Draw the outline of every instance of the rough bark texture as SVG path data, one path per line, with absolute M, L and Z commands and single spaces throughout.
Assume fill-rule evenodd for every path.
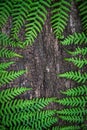
M 23 49 L 16 49 L 16 50 L 18 53 L 23 55 L 23 58 L 19 59 L 15 58 L 16 64 L 11 67 L 18 70 L 22 69 L 26 69 L 27 71 L 28 72 L 10 84 L 10 86 L 22 86 L 31 87 L 32 89 L 33 90 L 26 93 L 28 94 L 24 94 L 22 97 L 28 98 L 39 97 L 55 97 L 61 98 L 62 96 L 62 94 L 60 94 L 60 90 L 65 90 L 68 88 L 74 87 L 75 86 L 75 82 L 57 77 L 57 74 L 65 72 L 70 70 L 74 70 L 78 69 L 73 66 L 73 65 L 66 62 L 64 60 L 65 57 L 69 57 L 69 56 L 64 50 L 64 46 L 60 45 L 58 41 L 55 37 L 53 33 L 50 21 L 50 18 L 51 14 L 49 9 L 49 15 L 48 13 L 47 19 L 44 25 L 42 32 L 40 33 L 32 46 L 28 46 L 27 48 Z M 81 31 L 80 24 L 80 20 L 78 16 L 78 12 L 77 11 L 76 6 L 73 1 L 71 11 L 68 23 L 68 25 L 65 30 L 64 35 L 67 36 L 67 34 L 70 34 L 76 31 Z M 70 49 L 72 49 L 73 51 L 74 46 L 70 46 L 65 48 Z M 53 108 L 57 107 L 54 105 L 53 104 L 52 108 L 55 107 Z M 59 108 L 60 106 L 56 106 Z M 19 35 L 22 36 L 22 34 Z

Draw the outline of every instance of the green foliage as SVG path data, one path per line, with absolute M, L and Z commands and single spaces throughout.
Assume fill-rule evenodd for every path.
M 77 106 L 81 107 L 86 105 L 87 103 L 87 97 L 85 96 L 81 96 L 79 97 L 68 97 L 61 99 L 60 99 L 55 102 L 68 106 L 74 106 L 72 107 Z
M 14 99 L 16 100 L 9 100 L 11 99 L 7 100 L 9 99 L 5 100 L 4 98 L 4 101 L 8 101 L 6 100 L 11 101 L 6 103 L 7 102 L 3 102 L 0 110 L 0 115 L 5 116 L 3 115 L 8 115 L 8 111 L 10 115 L 11 114 L 14 113 L 14 114 L 25 111 L 29 112 L 33 112 L 32 113 L 37 111 L 41 111 L 41 109 L 42 109 L 48 105 L 49 103 L 54 102 L 55 102 L 55 98 L 45 98 L 47 99 L 43 98 L 39 98 L 41 99 L 36 98 L 36 99 L 29 100 L 25 100 L 21 99 L 22 100 L 18 99 L 20 100 Z M 14 98 L 13 96 L 12 99 Z M 4 107 L 5 105 L 5 109 Z M 4 112 L 3 110 L 4 108 Z
M 71 4 L 71 0 L 69 1 L 64 0 L 61 0 L 54 2 L 52 6 L 53 10 L 52 8 L 52 16 L 51 21 L 53 30 L 55 34 L 58 39 L 62 39 L 63 37 L 62 33 L 63 33 L 68 21 L 69 15 Z
M 4 104 L 2 103 L 5 102 L 5 103 L 12 100 L 13 99 L 17 96 L 21 94 L 22 93 L 26 92 L 26 91 L 31 89 L 24 87 L 16 87 L 12 88 L 9 88 L 1 91 L 0 94 L 0 103 Z M 3 109 L 4 109 L 4 108 L 3 107 Z
M 65 58 L 66 61 L 71 62 L 78 67 L 81 68 L 85 65 L 87 65 L 87 61 L 84 57 L 83 59 L 75 57 L 76 58 Z
M 80 114 L 80 116 L 85 115 L 87 115 L 87 109 L 85 109 L 82 107 L 77 107 L 75 108 L 68 108 L 60 110 L 57 111 L 58 114 L 67 115 L 75 116 L 79 116 Z
M 71 79 L 79 83 L 85 83 L 87 80 L 87 73 L 85 71 L 82 75 L 80 72 L 81 71 L 76 71 L 72 72 L 74 71 L 68 71 L 70 72 L 66 72 L 62 74 L 57 75 L 60 77 L 65 77 L 63 78 Z
M 79 11 L 79 15 L 81 16 L 81 20 L 84 32 L 85 32 L 86 36 L 87 36 L 87 1 L 86 0 L 82 0 L 84 1 L 80 2 L 78 7 Z
M 87 44 L 87 38 L 84 32 L 80 33 L 75 32 L 74 34 L 67 36 L 64 40 L 60 42 L 62 45 L 68 45 L 75 44 L 73 45 L 79 44 L 80 45 L 84 43 L 85 44 Z
M 10 50 L 3 48 L 4 49 L 0 49 L 0 57 L 12 58 L 13 57 L 22 57 L 22 56 Z
M 29 100 L 19 99 L 13 99 L 18 95 L 26 91 L 27 90 L 29 90 L 29 88 L 25 88 L 19 87 L 20 88 L 15 87 L 17 88 L 9 88 L 0 92 L 0 97 L 1 97 L 0 101 L 1 105 L 0 112 L 0 124 L 4 126 L 10 130 L 20 130 L 24 129 L 26 130 L 28 129 L 33 130 L 38 128 L 38 130 L 40 130 L 50 128 L 50 126 L 58 121 L 59 120 L 55 117 L 56 111 L 57 110 L 40 110 L 42 109 L 50 103 L 55 102 L 56 98 L 38 98 Z
M 21 46 L 22 43 L 18 41 L 18 42 L 13 41 L 13 39 L 5 34 L 0 32 L 0 46 L 3 47 L 1 46 L 6 47 L 6 46 L 17 47 L 21 47 L 22 49 L 22 44 Z
M 6 62 L 4 63 L 0 63 L 0 71 L 6 69 L 7 68 L 15 62 Z
M 22 1 L 14 1 L 13 9 L 12 14 L 12 19 L 13 17 L 12 22 L 13 25 L 11 31 L 11 35 L 13 38 L 18 40 L 18 34 L 21 28 L 25 23 L 25 19 L 26 19 L 28 14 L 29 14 L 31 7 L 30 6 L 32 1 L 30 0 L 24 0 L 26 1 L 20 0 Z
M 84 121 L 84 117 L 82 116 L 61 116 L 63 115 L 59 116 L 61 119 L 66 121 L 71 122 L 83 123 Z
M 8 18 L 10 15 L 13 8 L 13 1 L 12 3 L 13 0 L 8 1 L 10 0 L 0 0 L 0 28 L 7 22 Z
M 50 7 L 50 2 L 52 1 L 48 0 L 44 1 L 42 0 L 38 0 L 40 1 L 34 1 L 31 5 L 32 8 L 31 9 L 27 17 L 27 24 L 25 26 L 26 29 L 24 30 L 26 31 L 25 34 L 26 39 L 24 43 L 24 45 L 26 45 L 30 44 L 31 45 L 34 40 L 37 36 L 38 33 L 42 30 L 42 26 L 43 26 L 45 19 L 46 21 L 47 9 L 45 8 Z
M 58 126 L 54 127 L 53 126 L 52 130 L 80 130 L 80 126 L 68 126 L 56 127 Z
M 11 71 L 9 72 L 5 71 L 1 71 L 0 74 L 0 86 L 1 86 L 12 81 L 13 80 L 25 73 L 27 71 L 21 70 L 17 72 L 15 71 Z
M 53 127 L 52 125 L 58 121 L 58 119 L 56 115 L 62 119 L 66 121 L 84 124 L 84 123 L 86 119 L 87 112 L 86 108 L 87 102 L 87 89 L 86 85 L 83 85 L 78 87 L 70 89 L 64 92 L 60 92 L 62 93 L 73 97 L 66 97 L 62 99 L 50 98 L 38 98 L 29 100 L 19 99 L 16 97 L 23 93 L 31 89 L 23 87 L 9 88 L 0 91 L 0 129 L 3 130 L 37 130 L 48 129 L 52 128 L 52 130 L 78 130 L 81 128 L 80 127 L 75 125 L 73 126 L 66 126 L 62 127 L 58 126 Z M 29 44 L 31 45 L 41 31 L 43 26 L 46 19 L 47 12 L 47 8 L 49 8 L 51 3 L 51 0 L 45 0 L 47 1 L 39 0 L 40 1 L 24 0 L 26 1 L 21 0 L 17 1 L 18 0 L 1 0 L 0 3 L 0 29 L 2 30 L 3 25 L 5 25 L 7 21 L 10 16 L 12 17 L 12 21 L 11 36 L 7 36 L 7 35 L 1 32 L 0 33 L 0 57 L 3 58 L 3 57 L 7 58 L 18 57 L 22 57 L 22 56 L 6 48 L 10 47 L 19 47 L 23 48 L 25 46 Z M 51 6 L 52 12 L 51 22 L 54 33 L 58 39 L 62 39 L 64 38 L 63 33 L 67 24 L 72 0 L 67 1 L 65 0 L 61 0 L 57 1 L 54 1 Z M 67 36 L 64 40 L 59 42 L 63 45 L 72 45 L 70 44 L 80 45 L 86 43 L 87 43 L 87 22 L 87 14 L 87 2 L 84 0 L 82 3 L 80 0 L 76 0 L 76 2 L 81 2 L 79 5 L 80 14 L 83 27 L 83 32 L 81 33 L 75 32 L 74 34 Z M 12 64 L 15 62 L 7 62 L 5 63 L 0 63 L 0 84 L 1 86 L 8 83 L 21 75 L 26 71 L 22 70 L 21 70 L 17 72 L 13 71 L 9 72 L 4 69 L 6 69 Z M 64 77 L 75 81 L 78 83 L 86 83 L 87 79 L 87 74 L 86 72 L 82 74 L 81 75 L 80 71 L 75 72 L 71 71 L 61 74 L 59 74 L 59 77 Z M 84 57 L 82 60 L 79 58 L 73 57 L 75 58 L 68 58 L 64 59 L 73 63 L 78 67 L 81 68 L 85 65 L 87 65 L 87 61 Z M 71 106 L 72 107 L 68 108 L 60 110 L 46 110 L 46 106 L 54 102 L 67 106 Z M 74 52 L 68 51 L 67 52 L 72 55 L 74 56 L 80 54 L 84 56 L 87 54 L 87 47 L 82 48 L 78 47 L 77 47 Z M 25 27 L 24 36 L 25 34 L 24 42 L 21 42 L 18 35 L 20 31 L 23 26 L 25 26 Z M 85 129 L 85 127 L 80 126 L 83 129 Z
M 87 95 L 87 86 L 85 85 L 81 86 L 80 86 L 69 89 L 65 91 L 61 91 L 61 93 L 66 94 L 68 96 L 74 96 Z
M 71 52 L 73 51 L 69 51 L 67 50 L 68 53 L 74 56 L 80 54 L 83 56 L 85 56 L 87 53 L 87 47 L 82 48 L 78 47 L 74 50 L 76 51 Z

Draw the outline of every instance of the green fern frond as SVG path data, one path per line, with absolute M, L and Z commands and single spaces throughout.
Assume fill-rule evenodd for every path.
M 74 96 L 87 95 L 87 86 L 85 85 L 81 86 L 79 86 L 74 88 L 68 89 L 68 90 L 63 92 L 62 90 L 61 93 L 66 94 L 68 96 Z
M 57 75 L 60 77 L 62 77 L 73 80 L 79 83 L 82 82 L 80 83 L 85 83 L 87 80 L 87 73 L 85 71 L 82 75 L 80 72 L 81 71 L 76 71 L 72 72 L 74 71 L 68 71 L 70 72 L 66 72 L 62 74 Z
M 71 52 L 73 51 L 67 51 L 68 53 L 74 56 L 80 54 L 84 56 L 87 54 L 87 47 L 83 48 L 78 47 L 74 50 L 76 51 Z
M 58 127 L 56 126 L 51 129 L 53 130 L 80 130 L 80 126 L 66 126 Z
M 22 93 L 23 93 L 28 90 L 30 90 L 30 88 L 22 87 L 16 87 L 12 88 L 9 88 L 1 91 L 0 94 L 0 103 L 5 103 L 12 100 L 13 99 L 17 96 L 21 94 Z
M 13 57 L 20 57 L 21 59 L 22 56 L 10 50 L 3 48 L 4 49 L 0 49 L 0 57 L 12 58 Z
M 19 126 L 13 126 L 8 129 L 10 130 L 34 130 L 32 129 L 28 126 L 21 125 Z
M 87 60 L 85 58 L 83 59 L 75 57 L 76 58 L 65 58 L 66 61 L 71 62 L 78 67 L 81 68 L 85 65 L 87 65 Z
M 0 126 L 0 130 L 7 130 L 5 126 L 1 125 Z
M 52 27 L 57 38 L 62 39 L 63 37 L 63 35 L 62 34 L 66 26 L 68 21 L 69 15 L 71 4 L 71 0 L 69 1 L 64 0 L 61 0 L 54 2 L 55 3 L 51 6 L 53 7 L 52 12 L 52 18 L 51 19 Z
M 52 130 L 60 130 L 60 127 L 58 126 L 54 126 L 56 127 L 52 127 Z M 48 130 L 50 130 L 49 128 Z
M 74 34 L 67 36 L 64 40 L 60 42 L 62 45 L 67 45 L 76 44 L 74 45 L 79 44 L 80 45 L 81 44 L 85 44 L 86 43 L 87 45 L 87 38 L 85 34 L 83 33 L 85 32 L 79 33 L 75 32 Z
M 6 62 L 4 63 L 0 63 L 0 71 L 6 69 L 7 68 L 15 62 Z
M 59 118 L 61 118 L 63 120 L 70 122 L 83 123 L 84 122 L 84 118 L 81 116 L 59 116 Z
M 9 72 L 5 71 L 4 73 L 4 71 L 0 73 L 0 86 L 4 84 L 8 83 L 13 80 L 20 76 L 26 72 L 25 70 L 21 70 L 17 72 L 13 71 Z
M 24 30 L 26 30 L 25 35 L 26 38 L 25 39 L 24 45 L 26 45 L 30 44 L 31 45 L 34 41 L 38 34 L 42 29 L 42 25 L 43 27 L 44 22 L 46 19 L 47 11 L 47 7 L 51 7 L 50 6 L 51 1 L 50 0 L 42 1 L 44 0 L 40 0 L 38 1 L 34 1 L 31 5 L 32 8 L 31 9 L 27 17 L 27 24 L 25 25 L 26 29 Z
M 79 13 L 81 17 L 81 20 L 84 32 L 86 33 L 86 37 L 87 35 L 87 1 L 85 0 L 83 0 L 79 5 L 78 9 L 79 7 Z
M 87 97 L 85 96 L 81 96 L 79 97 L 73 97 L 65 98 L 57 100 L 56 101 L 56 102 L 61 104 L 63 105 L 70 106 L 68 105 L 73 106 L 77 106 L 81 107 L 86 105 L 87 101 Z
M 2 117 L 1 123 L 4 125 L 8 126 L 8 127 L 12 126 L 21 125 L 22 122 L 22 125 L 28 125 L 33 129 L 37 129 L 38 127 L 38 129 L 50 127 L 50 125 L 51 125 L 57 122 L 57 118 L 53 118 L 52 120 L 52 116 L 55 115 L 55 110 L 45 110 L 47 111 L 34 112 L 34 113 L 23 111 L 25 112 L 20 112 L 14 115 L 14 114 L 9 115 L 11 116 L 8 115 L 7 117 L 5 116 Z M 52 121 L 50 119 L 51 117 Z M 44 120 L 44 125 L 43 123 Z
M 13 1 L 12 0 L 8 1 L 10 0 L 3 0 L 5 1 L 0 1 L 0 28 L 7 22 L 8 18 L 10 15 L 13 8 Z
M 17 47 L 21 47 L 22 49 L 22 43 L 18 41 L 18 42 L 13 41 L 13 39 L 5 34 L 0 32 L 0 46 L 8 46 Z
M 68 108 L 60 110 L 57 111 L 57 113 L 61 115 L 61 114 L 64 115 L 73 115 L 71 116 L 81 115 L 79 116 L 87 115 L 87 109 L 85 109 L 82 107 L 79 107 L 75 108 Z
M 11 101 L 6 103 L 7 102 L 3 102 L 1 107 L 0 110 L 0 114 L 1 116 L 8 115 L 9 112 L 10 115 L 14 113 L 15 114 L 21 111 L 21 112 L 25 111 L 30 112 L 34 112 L 39 111 L 45 107 L 49 104 L 56 101 L 55 98 L 39 98 L 41 99 L 35 98 L 37 99 L 27 100 L 19 100 L 15 99 L 14 102 L 12 99 Z
M 27 125 L 28 126 L 26 126 L 21 124 L 21 125 L 9 127 L 9 130 L 34 130 Z
M 12 15 L 13 19 L 12 20 L 12 26 L 13 24 L 11 31 L 11 35 L 14 39 L 18 39 L 18 34 L 21 28 L 24 24 L 28 14 L 29 14 L 29 12 L 31 8 L 30 6 L 32 1 L 30 0 L 24 0 L 26 1 L 22 0 L 20 1 L 14 1 L 14 5 Z

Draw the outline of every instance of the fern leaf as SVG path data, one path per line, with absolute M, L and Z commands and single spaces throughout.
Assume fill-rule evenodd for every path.
M 22 1 L 24 0 L 20 1 L 16 1 L 14 2 L 14 6 L 12 14 L 13 17 L 12 22 L 13 26 L 11 31 L 11 35 L 14 39 L 18 39 L 18 34 L 21 28 L 24 24 L 25 22 L 26 17 L 27 19 L 27 15 L 28 15 L 31 8 L 30 6 L 32 1 L 30 0 L 26 1 L 28 0 Z
M 78 47 L 74 50 L 76 51 L 71 52 L 73 51 L 67 51 L 68 53 L 74 56 L 80 54 L 84 56 L 87 54 L 87 47 L 83 48 Z
M 4 48 L 0 50 L 0 57 L 12 58 L 13 57 L 20 57 L 21 59 L 22 56 L 10 50 Z
M 22 87 L 17 87 L 13 88 L 9 88 L 1 91 L 0 94 L 0 103 L 5 103 L 12 100 L 13 99 L 17 96 L 21 94 L 22 93 L 23 93 L 28 90 L 30 90 L 30 88 Z
M 53 2 L 55 3 L 51 6 L 53 7 L 52 12 L 52 20 L 51 18 L 52 27 L 57 38 L 62 39 L 63 37 L 63 35 L 62 34 L 67 24 L 68 19 L 69 17 L 68 13 L 70 12 L 71 3 L 70 2 L 72 1 L 61 0 L 59 1 Z
M 71 62 L 78 67 L 81 68 L 85 65 L 87 65 L 87 60 L 85 58 L 83 59 L 75 57 L 76 58 L 65 58 L 66 61 Z
M 80 126 L 66 126 L 58 127 L 56 126 L 51 129 L 53 130 L 80 130 Z
M 13 6 L 12 2 L 13 4 L 12 0 L 8 1 L 9 0 L 5 1 L 0 1 L 0 28 L 7 22 L 8 18 L 10 15 L 13 8 Z
M 68 106 L 70 105 L 71 106 L 77 106 L 81 107 L 86 105 L 87 101 L 87 97 L 82 96 L 78 97 L 72 97 L 60 99 L 55 102 Z
M 81 107 L 76 107 L 78 108 L 68 108 L 60 110 L 57 111 L 57 113 L 61 115 L 61 114 L 64 115 L 68 115 L 74 116 L 78 115 L 76 116 L 81 115 L 79 116 L 87 115 L 87 110 Z
M 1 125 L 0 126 L 0 130 L 7 130 L 5 126 Z
M 10 114 L 10 116 L 13 112 L 15 114 L 19 112 L 19 111 L 23 112 L 21 111 L 34 112 L 39 111 L 45 107 L 50 103 L 55 102 L 55 98 L 45 98 L 47 99 L 43 98 L 39 98 L 41 99 L 35 98 L 37 99 L 27 100 L 18 100 L 16 98 L 13 102 L 13 100 L 9 102 L 5 103 L 3 101 L 3 103 L 0 109 L 0 115 L 2 116 Z
M 83 123 L 84 122 L 84 118 L 81 116 L 59 116 L 61 119 L 69 122 L 70 122 Z
M 13 80 L 25 73 L 25 71 L 23 70 L 21 70 L 17 72 L 12 71 L 10 72 L 4 72 L 0 73 L 0 86 L 4 84 L 8 83 Z
M 22 125 L 29 125 L 32 129 L 37 128 L 37 125 L 39 130 L 39 128 L 43 128 L 48 127 L 48 125 L 50 126 L 52 124 L 48 124 L 48 120 L 50 118 L 55 114 L 55 110 L 45 110 L 47 111 L 33 112 L 35 113 L 25 112 L 27 111 L 23 112 L 20 112 L 14 115 L 15 114 L 12 114 L 6 118 L 7 117 L 3 116 L 2 119 L 1 123 L 9 127 L 9 126 L 13 126 L 14 124 L 14 126 L 19 125 L 21 125 L 22 122 Z M 52 123 L 53 122 L 54 124 L 54 121 L 57 122 L 57 118 L 53 118 L 55 119 L 50 122 Z M 43 121 L 44 119 L 44 123 L 43 125 Z M 45 122 L 46 120 L 47 122 Z
M 62 77 L 69 79 L 71 79 L 79 83 L 82 82 L 80 83 L 85 83 L 87 80 L 87 73 L 86 72 L 82 74 L 81 75 L 80 71 L 74 71 L 76 72 L 71 71 L 67 72 L 64 72 L 66 73 L 60 74 L 57 76 Z
M 5 63 L 0 63 L 0 71 L 6 69 L 7 68 L 15 62 L 7 62 Z
M 22 45 L 22 43 L 18 41 L 19 42 L 14 42 L 12 38 L 11 38 L 5 34 L 4 33 L 0 33 L 0 45 L 2 46 L 6 46 L 19 47 L 23 48 Z
M 61 93 L 66 94 L 68 96 L 74 96 L 87 95 L 87 86 L 83 85 L 84 86 L 79 86 L 74 88 L 68 89 L 68 90 L 63 92 L 62 90 Z
M 9 127 L 9 130 L 34 130 L 31 128 L 27 125 L 28 126 L 23 125 L 19 125 L 15 126 Z
M 25 26 L 26 29 L 24 30 L 26 30 L 25 35 L 26 38 L 25 39 L 24 45 L 26 45 L 30 44 L 31 45 L 34 41 L 38 34 L 42 30 L 42 26 L 43 26 L 45 19 L 46 21 L 47 9 L 45 8 L 50 7 L 50 2 L 52 1 L 48 0 L 44 1 L 42 0 L 38 0 L 40 1 L 34 1 L 31 5 L 32 8 L 31 9 L 27 17 L 27 24 Z
M 78 9 L 79 7 L 79 13 L 81 17 L 81 21 L 82 23 L 83 29 L 87 37 L 87 1 L 83 0 L 84 1 L 80 3 Z
M 79 44 L 83 44 L 87 43 L 87 38 L 85 34 L 83 33 L 85 32 L 80 33 L 76 33 L 76 31 L 74 34 L 67 36 L 64 40 L 60 42 L 62 45 L 67 45 L 76 44 L 74 45 L 78 44 L 81 45 Z

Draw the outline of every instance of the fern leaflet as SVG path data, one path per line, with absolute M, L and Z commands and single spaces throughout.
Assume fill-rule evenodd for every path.
M 61 114 L 64 115 L 69 115 L 73 116 L 80 115 L 80 116 L 87 115 L 87 109 L 85 109 L 81 107 L 76 107 L 78 108 L 68 108 L 60 110 L 60 112 L 58 109 L 57 113 L 61 115 Z
M 84 118 L 81 116 L 59 116 L 60 118 L 69 122 L 70 122 L 83 123 L 84 122 Z
M 65 58 L 65 60 L 71 62 L 78 67 L 81 68 L 85 65 L 87 65 L 87 60 L 85 58 L 83 59 L 75 57 L 76 58 Z
M 73 51 L 69 51 L 67 50 L 68 53 L 74 56 L 80 54 L 84 56 L 87 54 L 87 47 L 82 48 L 78 47 L 74 50 L 76 51 L 71 52 Z
M 67 36 L 64 40 L 60 42 L 62 45 L 67 45 L 76 44 L 74 45 L 78 44 L 81 45 L 79 44 L 87 43 L 87 38 L 85 34 L 83 33 L 85 32 L 80 33 L 76 33 L 76 31 L 74 34 Z
M 85 83 L 87 80 L 87 73 L 85 71 L 82 75 L 80 72 L 81 71 L 74 71 L 76 72 L 71 71 L 67 72 L 66 72 L 62 74 L 57 75 L 60 77 L 64 77 L 68 79 L 71 79 L 79 83 L 82 82 L 80 83 Z
M 4 49 L 0 49 L 0 57 L 12 58 L 13 57 L 22 57 L 22 56 L 10 50 L 3 48 Z
M 18 41 L 19 42 L 14 42 L 12 38 L 3 33 L 0 32 L 0 45 L 2 46 L 6 46 L 19 47 L 23 48 L 22 43 Z
M 10 115 L 14 113 L 15 114 L 19 112 L 20 111 L 21 112 L 25 111 L 30 112 L 34 112 L 39 111 L 49 104 L 49 103 L 54 102 L 55 102 L 55 98 L 45 98 L 47 99 L 43 98 L 37 99 L 39 98 L 35 99 L 29 100 L 19 100 L 15 99 L 14 102 L 12 99 L 11 101 L 6 103 L 7 102 L 3 102 L 0 110 L 0 114 L 1 116 L 6 115 Z
M 63 92 L 62 90 L 61 93 L 66 94 L 68 96 L 74 96 L 87 95 L 87 86 L 85 85 L 81 86 L 79 86 L 74 88 L 68 89 L 68 90 Z
M 37 36 L 38 33 L 42 30 L 42 26 L 43 26 L 45 19 L 46 21 L 47 9 L 45 8 L 50 7 L 50 2 L 52 1 L 48 0 L 46 1 L 40 0 L 38 1 L 34 1 L 31 5 L 32 8 L 31 9 L 27 17 L 27 24 L 25 25 L 26 29 L 25 35 L 26 39 L 25 40 L 24 45 L 26 45 L 30 44 L 31 45 L 34 40 Z
M 9 0 L 3 0 L 5 1 L 0 1 L 0 28 L 7 22 L 8 18 L 10 15 L 13 8 L 13 4 L 12 0 L 8 1 Z
M 82 23 L 83 29 L 87 37 L 87 1 L 85 0 L 83 0 L 79 5 L 78 9 L 79 7 L 79 13 L 81 17 L 81 21 Z
M 13 26 L 11 31 L 11 35 L 13 38 L 18 40 L 18 34 L 21 28 L 25 22 L 26 17 L 27 19 L 27 15 L 28 15 L 31 8 L 30 9 L 31 1 L 32 0 L 27 0 L 29 1 L 25 0 L 26 1 L 21 0 L 22 1 L 16 1 L 15 0 L 12 14 L 13 17 L 12 22 Z
M 15 62 L 6 62 L 4 63 L 0 63 L 0 71 L 6 69 L 7 68 Z
M 21 70 L 17 72 L 12 71 L 10 72 L 5 71 L 4 73 L 4 71 L 0 73 L 0 86 L 4 84 L 8 83 L 18 77 L 25 73 L 27 71 Z
M 86 105 L 87 101 L 87 97 L 81 96 L 79 97 L 72 97 L 60 99 L 55 102 L 57 102 L 61 104 L 69 106 L 69 105 L 72 106 L 77 106 L 81 107 Z
M 53 130 L 80 130 L 80 126 L 66 126 L 58 127 L 56 126 L 51 129 Z
M 30 88 L 22 87 L 16 87 L 12 88 L 9 88 L 1 91 L 0 94 L 0 103 L 5 103 L 12 100 L 13 99 L 17 96 L 21 94 L 22 93 L 23 93 L 28 90 L 30 90 Z
M 51 18 L 52 27 L 57 38 L 62 39 L 63 37 L 62 33 L 63 33 L 64 30 L 66 25 L 67 25 L 67 23 L 69 16 L 68 14 L 70 11 L 71 4 L 69 3 L 72 1 L 61 0 L 59 1 L 53 2 L 55 3 L 51 6 L 53 7 L 52 12 L 52 20 Z

